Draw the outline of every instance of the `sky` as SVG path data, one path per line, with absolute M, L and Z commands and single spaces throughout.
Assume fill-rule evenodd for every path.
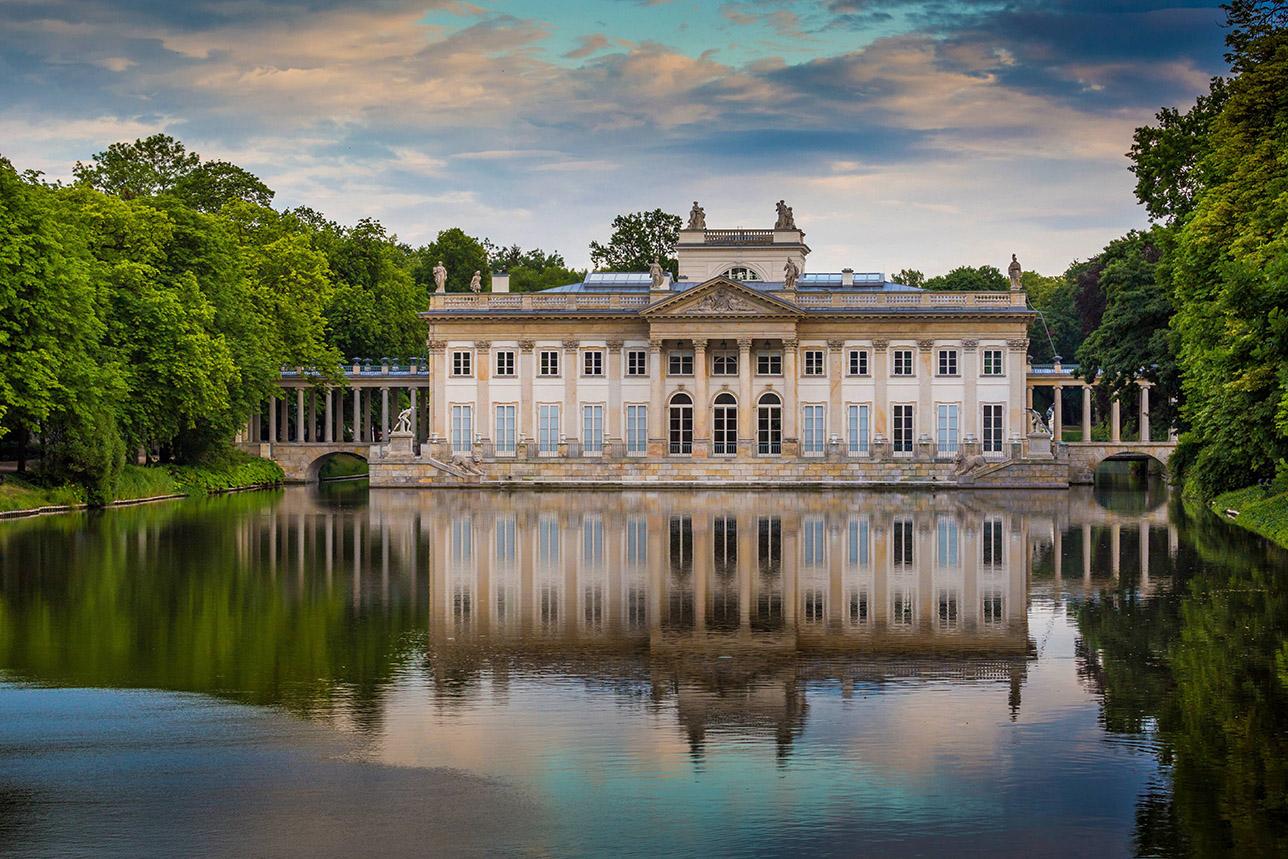
M 501 0 L 371 0 L 361 3 L 332 0 L 0 0 L 0 156 L 58 179 L 111 143 L 166 131 L 206 158 L 227 159 L 252 171 L 277 192 L 275 206 L 309 205 L 342 224 L 373 216 L 404 241 L 420 245 L 451 225 L 496 242 L 559 251 L 576 267 L 589 264 L 588 242 L 607 239 L 615 214 L 659 207 L 683 216 L 698 199 L 711 227 L 770 228 L 777 199 L 787 199 L 812 250 L 806 271 L 919 269 L 933 276 L 961 264 L 1006 266 L 1013 252 L 1027 268 L 1054 274 L 1146 221 L 1127 168 L 1132 131 L 1164 106 L 1188 106 L 1223 69 L 1221 12 L 1214 2 L 855 0 Z

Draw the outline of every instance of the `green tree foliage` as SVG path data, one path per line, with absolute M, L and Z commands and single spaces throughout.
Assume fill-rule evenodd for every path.
M 1177 416 L 1174 402 L 1180 395 L 1180 373 L 1177 361 L 1174 337 L 1169 327 L 1174 310 L 1170 283 L 1160 270 L 1164 242 L 1169 240 L 1168 231 L 1160 226 L 1146 233 L 1134 231 L 1110 243 L 1096 259 L 1097 284 L 1105 299 L 1105 308 L 1098 325 L 1076 351 L 1080 374 L 1085 378 L 1098 379 L 1102 389 L 1131 403 L 1137 395 L 1136 379 L 1147 379 L 1156 385 L 1151 392 L 1152 425 L 1161 431 L 1172 424 Z
M 900 284 L 919 288 L 924 287 L 926 279 L 924 274 L 920 270 L 904 268 L 892 276 L 892 282 Z
M 438 262 L 442 262 L 448 273 L 446 289 L 450 292 L 467 292 L 474 272 L 480 271 L 482 291 L 490 291 L 491 273 L 488 251 L 483 242 L 465 233 L 462 229 L 454 227 L 439 232 L 434 242 L 420 248 L 416 251 L 413 275 L 422 295 L 426 296 L 436 289 L 432 273 L 433 269 Z
M 335 346 L 344 358 L 403 359 L 422 354 L 424 333 L 416 314 L 426 306 L 426 291 L 413 277 L 407 254 L 378 221 L 364 219 L 351 229 L 329 225 L 314 233 L 315 243 L 328 259 L 333 285 L 325 313 Z
M 1035 363 L 1051 362 L 1055 355 L 1059 355 L 1067 362 L 1072 362 L 1083 337 L 1077 316 L 1074 300 L 1074 286 L 1067 277 L 1045 276 L 1033 271 L 1024 271 L 1021 277 L 1030 305 L 1042 315 L 1031 324 L 1029 334 L 1029 356 Z
M 1009 289 L 1009 279 L 998 269 L 990 264 L 978 267 L 964 266 L 957 267 L 945 274 L 927 279 L 923 285 L 924 289 L 939 291 L 1004 291 Z
M 613 232 L 606 245 L 592 240 L 590 247 L 592 264 L 600 271 L 646 272 L 655 259 L 659 261 L 663 269 L 676 276 L 678 272 L 678 261 L 675 250 L 682 221 L 679 216 L 657 209 L 653 210 L 619 215 L 612 222 Z
M 562 255 L 556 253 L 548 253 L 540 249 L 524 251 L 517 245 L 499 248 L 486 239 L 483 243 L 488 252 L 489 266 L 492 271 L 509 273 L 510 279 L 510 291 L 515 292 L 533 292 L 581 281 L 587 275 L 585 271 L 568 268 Z

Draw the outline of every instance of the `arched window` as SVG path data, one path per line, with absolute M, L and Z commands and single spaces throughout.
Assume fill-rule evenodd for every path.
M 754 282 L 762 280 L 758 273 L 746 266 L 740 265 L 735 265 L 723 272 L 722 276 L 740 282 Z
M 677 394 L 671 399 L 669 407 L 669 453 L 674 454 L 691 454 L 693 437 L 693 401 L 688 394 L 682 392 Z
M 713 413 L 713 455 L 734 455 L 737 451 L 737 400 L 730 394 L 726 392 L 720 394 L 715 398 Z
M 760 398 L 757 408 L 757 453 L 762 454 L 781 454 L 782 426 L 782 406 L 780 397 L 773 393 L 766 393 Z

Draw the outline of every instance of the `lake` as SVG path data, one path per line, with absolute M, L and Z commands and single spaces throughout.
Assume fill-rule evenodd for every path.
M 1197 509 L 1185 509 L 1162 485 L 1120 473 L 1094 488 L 1037 492 L 509 493 L 377 490 L 352 482 L 0 523 L 0 854 L 21 856 L 414 854 L 975 855 L 1285 854 L 1288 839 L 1288 554 Z

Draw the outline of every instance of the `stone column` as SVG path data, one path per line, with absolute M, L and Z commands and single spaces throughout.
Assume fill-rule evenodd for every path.
M 1054 524 L 1053 541 L 1053 557 L 1054 577 L 1057 582 L 1061 581 L 1062 576 L 1063 547 L 1062 542 L 1063 534 L 1062 527 L 1058 522 Z
M 268 443 L 276 443 L 278 439 L 277 435 L 278 429 L 278 397 L 272 394 L 269 398 L 268 421 Z
M 739 456 L 750 456 L 755 453 L 755 421 L 756 407 L 753 401 L 751 356 L 752 342 L 750 338 L 738 339 L 739 401 L 738 422 Z
M 334 441 L 335 416 L 334 409 L 334 389 L 328 387 L 325 394 L 324 409 L 324 419 L 325 423 L 324 434 L 324 438 L 325 442 L 330 443 Z
M 872 363 L 872 375 L 874 386 L 874 399 L 871 430 L 874 442 L 877 434 L 886 439 L 890 438 L 890 420 L 888 399 L 889 365 L 888 340 L 873 340 Z
M 475 341 L 476 400 L 474 425 L 476 433 L 483 439 L 491 439 L 494 426 L 494 417 L 491 406 L 490 392 L 491 354 L 491 341 Z
M 409 405 L 411 416 L 413 443 L 417 443 L 421 440 L 417 392 L 418 388 L 415 384 L 408 387 Z
M 845 341 L 838 339 L 827 340 L 828 355 L 827 360 L 828 386 L 829 390 L 828 403 L 826 408 L 827 422 L 827 442 L 830 446 L 832 438 L 845 439 L 844 416 L 845 405 L 842 389 L 844 374 L 843 364 Z
M 1022 410 L 1026 401 L 1025 389 L 1027 385 L 1027 369 L 1026 356 L 1028 339 L 1007 340 L 1008 354 L 1008 364 L 1007 371 L 1010 387 L 1007 434 L 1008 438 L 1013 437 L 1024 438 L 1027 432 L 1027 414 Z
M 962 441 L 970 437 L 978 442 L 982 441 L 981 416 L 977 388 L 979 375 L 978 356 L 978 340 L 965 338 L 962 342 L 962 353 L 961 370 L 963 385 L 963 398 L 962 413 L 960 417 L 960 429 Z M 976 447 L 973 452 L 979 452 L 982 448 Z
M 665 425 L 665 397 L 663 355 L 662 349 L 663 341 L 650 339 L 649 368 L 651 386 L 650 401 L 647 414 L 650 455 L 663 455 L 666 449 Z
M 1085 383 L 1082 387 L 1082 416 L 1081 420 L 1082 434 L 1082 441 L 1087 442 L 1091 441 L 1092 429 L 1092 387 Z
M 429 436 L 431 441 L 441 441 L 447 439 L 447 415 L 445 397 L 445 385 L 447 372 L 446 361 L 446 343 L 442 341 L 428 341 L 429 372 L 431 383 Z
M 520 340 L 519 346 L 520 402 L 517 409 L 517 439 L 528 441 L 535 439 L 534 426 L 533 422 L 535 418 L 533 398 L 534 372 L 535 373 L 534 340 Z
M 1063 425 L 1063 387 L 1057 384 L 1053 386 L 1053 417 L 1051 430 L 1053 443 L 1058 442 L 1062 440 Z
M 1121 413 L 1120 402 L 1116 393 L 1111 400 L 1111 441 L 1116 443 L 1121 441 Z
M 381 407 L 380 442 L 388 442 L 389 426 L 389 397 L 390 389 L 386 386 L 381 386 Z
M 1111 526 L 1111 539 L 1110 543 L 1111 565 L 1111 574 L 1116 581 L 1120 576 L 1121 551 L 1121 525 L 1114 522 Z
M 624 438 L 622 430 L 622 386 L 624 379 L 622 363 L 622 353 L 623 341 L 610 339 L 607 343 L 608 355 L 609 400 L 606 408 L 605 424 L 606 442 L 615 445 L 612 449 L 615 453 L 625 452 L 621 444 Z
M 1150 573 L 1149 566 L 1150 548 L 1149 543 L 1150 527 L 1148 521 L 1142 520 L 1138 524 L 1139 546 L 1138 544 L 1140 573 L 1140 584 L 1142 589 L 1147 591 L 1150 586 Z
M 562 408 L 561 433 L 570 441 L 580 439 L 581 429 L 581 417 L 577 410 L 578 403 L 577 386 L 581 368 L 578 364 L 579 354 L 579 341 L 570 339 L 563 341 L 563 357 L 564 395 Z
M 318 394 L 316 389 L 312 389 L 309 393 L 308 420 L 306 441 L 315 442 L 319 442 L 317 427 L 317 416 Z
M 1082 558 L 1084 586 L 1089 587 L 1091 580 L 1092 558 L 1092 526 L 1088 523 L 1082 524 Z
M 296 388 L 296 411 L 295 440 L 300 443 L 306 442 L 305 433 L 305 405 L 304 388 Z
M 799 456 L 798 425 L 798 405 L 797 388 L 798 380 L 797 359 L 798 341 L 794 339 L 783 340 L 783 362 L 784 382 L 783 386 L 782 439 L 783 455 Z
M 1140 442 L 1150 442 L 1150 389 L 1153 383 L 1140 379 L 1137 383 L 1139 387 L 1139 412 Z
M 355 386 L 352 393 L 352 398 L 353 418 L 351 432 L 351 441 L 357 443 L 361 443 L 361 392 L 359 388 Z
M 696 458 L 704 458 L 710 449 L 711 435 L 711 410 L 708 391 L 707 340 L 694 338 L 693 342 L 694 352 L 694 439 L 692 455 Z
M 933 395 L 935 376 L 935 342 L 931 340 L 921 340 L 917 342 L 918 350 L 917 387 L 917 411 L 914 422 L 914 434 L 917 444 L 914 449 L 919 456 L 921 450 L 920 442 L 923 435 L 928 436 L 932 443 L 932 451 L 937 442 Z

